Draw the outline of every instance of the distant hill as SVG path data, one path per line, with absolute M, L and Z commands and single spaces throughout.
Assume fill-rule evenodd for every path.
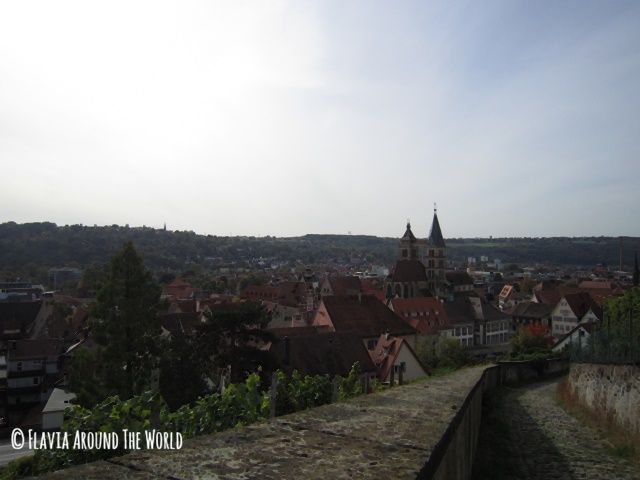
M 56 266 L 85 266 L 105 263 L 124 241 L 132 240 L 145 259 L 146 265 L 157 271 L 166 270 L 179 271 L 197 263 L 204 268 L 226 266 L 255 266 L 258 258 L 266 259 L 265 264 L 287 262 L 353 264 L 391 264 L 395 258 L 397 239 L 358 235 L 327 235 L 311 234 L 299 237 L 225 237 L 197 234 L 185 231 L 167 231 L 144 227 L 134 228 L 119 226 L 90 227 L 81 225 L 59 226 L 49 222 L 20 224 L 9 222 L 0 224 L 0 272 L 28 277 L 43 276 L 43 269 Z M 542 263 L 591 266 L 600 263 L 617 266 L 619 257 L 618 237 L 563 238 L 565 237 L 542 238 L 447 239 L 448 255 L 454 260 L 464 261 L 468 256 L 498 258 L 504 263 Z M 625 237 L 623 262 L 630 268 L 633 261 L 633 252 L 640 249 L 640 237 Z

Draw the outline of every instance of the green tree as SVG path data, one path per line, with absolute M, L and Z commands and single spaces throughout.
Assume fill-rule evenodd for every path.
M 91 334 L 98 347 L 99 360 L 105 368 L 99 370 L 100 376 L 97 380 L 107 394 L 116 394 L 123 398 L 128 398 L 152 386 L 154 375 L 157 371 L 159 354 L 160 322 L 157 312 L 160 300 L 160 288 L 144 265 L 131 242 L 126 242 L 122 248 L 110 261 L 105 282 L 97 295 L 97 300 L 92 310 L 92 315 L 95 319 L 91 325 Z
M 266 283 L 266 279 L 263 275 L 252 273 L 242 278 L 239 283 L 238 287 L 241 293 L 247 286 L 259 285 L 263 285 Z
M 73 357 L 70 370 L 69 368 L 68 379 L 70 390 L 76 394 L 76 398 L 75 402 L 85 407 L 90 408 L 102 401 L 107 394 L 105 387 L 102 383 L 102 377 L 107 373 L 103 371 L 103 366 L 99 359 L 99 353 L 97 350 L 80 347 L 73 351 Z
M 189 336 L 177 335 L 168 340 L 164 340 L 163 351 L 160 367 L 159 389 L 170 409 L 174 410 L 183 405 L 190 404 L 206 392 L 205 375 L 205 363 L 201 361 L 198 350 L 194 346 L 195 340 Z
M 438 366 L 442 367 L 459 368 L 469 363 L 470 360 L 468 350 L 461 344 L 459 340 L 452 338 L 448 338 L 442 337 L 436 344 L 435 352 L 438 359 Z
M 231 304 L 222 308 L 216 308 L 214 312 L 207 310 L 205 314 L 206 321 L 198 327 L 196 335 L 196 343 L 197 355 L 214 377 L 220 369 L 231 366 L 231 377 L 234 382 L 244 380 L 248 374 L 262 368 L 265 372 L 274 369 L 275 361 L 269 353 L 258 347 L 274 339 L 273 335 L 265 328 L 269 321 L 267 314 L 261 306 L 253 303 Z
M 594 349 L 598 355 L 604 355 L 619 360 L 631 361 L 640 358 L 640 288 L 635 287 L 627 291 L 623 296 L 605 300 L 604 308 L 604 320 L 598 326 L 598 330 L 592 340 Z
M 438 365 L 438 358 L 436 354 L 436 346 L 440 337 L 435 335 L 427 336 L 422 336 L 422 335 L 417 338 L 416 353 L 422 364 L 426 367 L 430 369 L 436 368 Z
M 422 336 L 418 338 L 416 353 L 422 364 L 430 370 L 437 368 L 459 368 L 467 364 L 470 360 L 468 350 L 456 339 L 437 336 Z
M 82 278 L 79 285 L 87 294 L 95 294 L 104 284 L 106 280 L 107 272 L 106 266 L 98 264 L 91 264 L 84 270 Z

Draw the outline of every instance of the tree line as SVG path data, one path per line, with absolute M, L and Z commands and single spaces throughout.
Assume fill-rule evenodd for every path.
M 48 284 L 47 270 L 52 267 L 73 266 L 84 269 L 90 266 L 103 264 L 127 241 L 133 241 L 148 267 L 156 273 L 169 271 L 178 272 L 197 266 L 208 271 L 224 267 L 256 270 L 280 263 L 366 265 L 374 264 L 391 265 L 395 260 L 397 253 L 397 239 L 360 235 L 307 235 L 299 237 L 229 237 L 197 234 L 191 231 L 168 231 L 147 227 L 66 225 L 62 227 L 50 222 L 20 224 L 9 222 L 0 224 L 0 281 L 19 277 Z M 464 262 L 469 257 L 487 256 L 491 259 L 498 258 L 504 263 L 541 263 L 592 266 L 598 263 L 616 267 L 619 262 L 619 241 L 617 237 L 597 237 L 579 238 L 556 237 L 552 238 L 533 238 L 447 239 L 447 256 L 454 261 Z M 624 241 L 623 264 L 631 268 L 634 252 L 640 250 L 640 237 L 626 237 Z

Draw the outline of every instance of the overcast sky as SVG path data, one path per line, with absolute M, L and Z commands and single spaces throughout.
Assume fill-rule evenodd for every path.
M 0 221 L 146 225 L 222 235 L 296 235 L 308 233 L 344 233 L 400 236 L 409 217 L 417 236 L 427 236 L 435 201 L 445 237 L 477 236 L 640 235 L 640 1 L 583 1 L 358 2 L 354 1 L 163 2 L 11 1 L 0 1 Z

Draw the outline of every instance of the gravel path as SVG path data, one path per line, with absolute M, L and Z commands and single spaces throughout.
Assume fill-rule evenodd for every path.
M 617 480 L 640 479 L 640 468 L 624 459 L 610 455 L 597 432 L 581 423 L 558 405 L 554 398 L 557 385 L 556 381 L 532 384 L 517 388 L 503 388 L 498 393 L 487 423 L 480 435 L 477 462 L 484 465 L 474 471 L 474 478 L 479 479 L 487 478 L 562 479 L 572 480 L 576 479 Z

